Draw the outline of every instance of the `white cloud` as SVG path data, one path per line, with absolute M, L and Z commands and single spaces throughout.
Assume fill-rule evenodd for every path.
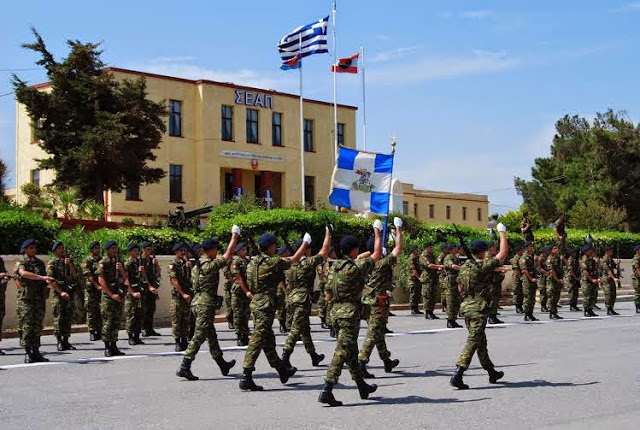
M 379 34 L 375 36 L 375 38 L 377 41 L 386 42 L 391 40 L 391 37 L 385 34 Z
M 372 59 L 368 61 L 372 63 L 386 62 L 409 56 L 421 48 L 418 46 L 410 46 L 408 47 L 400 47 L 392 50 L 380 52 L 375 54 Z
M 640 2 L 631 2 L 610 10 L 610 12 L 618 13 L 621 12 L 627 12 L 640 11 Z
M 151 60 L 151 62 L 156 63 L 184 63 L 193 61 L 197 58 L 196 57 L 190 56 L 165 56 L 161 57 L 158 57 L 154 59 Z
M 464 11 L 460 13 L 460 17 L 466 19 L 477 20 L 481 20 L 490 19 L 495 17 L 495 12 L 490 10 L 470 10 L 468 11 Z

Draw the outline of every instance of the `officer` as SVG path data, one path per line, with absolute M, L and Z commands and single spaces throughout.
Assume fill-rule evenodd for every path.
M 72 286 L 77 275 L 75 267 L 70 258 L 65 255 L 65 248 L 62 242 L 56 241 L 53 245 L 52 250 L 54 257 L 47 263 L 47 275 L 54 279 L 48 285 L 52 289 L 51 302 L 54 319 L 54 331 L 57 341 L 57 351 L 74 350 L 77 349 L 69 343 L 74 308 L 71 296 Z
M 120 260 L 118 246 L 115 241 L 111 240 L 105 243 L 104 247 L 106 254 L 99 263 L 98 268 L 96 272 L 102 292 L 101 305 L 101 314 L 103 322 L 102 335 L 102 339 L 105 345 L 105 357 L 125 355 L 117 346 L 118 335 L 120 327 L 120 322 L 122 318 L 123 298 L 126 291 L 130 286 L 128 278 L 123 265 Z
M 142 325 L 144 336 L 158 336 L 162 335 L 153 329 L 154 316 L 156 311 L 156 304 L 159 298 L 159 290 L 161 279 L 161 270 L 158 262 L 153 253 L 153 248 L 151 243 L 147 241 L 141 244 L 142 251 L 141 264 L 144 272 L 142 308 L 144 313 Z
M 231 291 L 232 304 L 234 320 L 234 325 L 237 338 L 237 346 L 247 346 L 249 343 L 249 337 L 250 333 L 249 326 L 249 320 L 251 315 L 250 306 L 250 302 L 253 296 L 249 290 L 247 284 L 246 268 L 249 261 L 247 254 L 247 247 L 243 242 L 239 242 L 235 248 L 235 254 L 231 263 L 231 271 L 234 281 Z
M 514 248 L 515 253 L 510 262 L 512 269 L 512 283 L 513 301 L 515 305 L 515 310 L 517 314 L 523 313 L 523 297 L 522 272 L 519 265 L 520 258 L 522 257 L 522 246 L 519 245 Z
M 254 317 L 254 330 L 247 348 L 243 365 L 243 377 L 239 384 L 239 388 L 244 391 L 263 391 L 262 387 L 255 384 L 252 378 L 252 374 L 261 351 L 264 352 L 271 367 L 276 369 L 279 375 L 281 383 L 285 384 L 297 370 L 295 367 L 289 368 L 276 352 L 275 336 L 272 329 L 276 308 L 276 292 L 283 278 L 284 272 L 301 259 L 311 242 L 311 236 L 305 232 L 302 244 L 294 255 L 290 257 L 276 256 L 277 240 L 274 234 L 263 234 L 258 241 L 260 255 L 253 258 L 247 267 L 247 280 L 249 289 L 253 295 L 250 307 Z
M 184 351 L 188 345 L 188 339 L 190 331 L 190 305 L 192 301 L 192 294 L 190 276 L 190 270 L 185 259 L 186 249 L 186 244 L 179 242 L 173 245 L 172 251 L 175 257 L 168 266 L 168 276 L 173 287 L 170 307 L 170 311 L 172 326 L 172 332 L 175 342 L 175 352 Z
M 529 218 L 529 214 L 526 210 L 523 214 L 523 221 L 522 221 L 520 229 L 523 236 L 525 242 L 534 242 L 534 238 L 532 226 Z
M 455 244 L 451 245 L 449 255 L 445 258 L 444 263 L 447 281 L 446 298 L 446 302 L 449 304 L 447 308 L 447 328 L 461 328 L 462 326 L 457 323 L 456 319 L 460 310 L 461 300 L 458 284 L 458 277 L 461 266 L 461 261 L 459 257 L 459 247 Z
M 547 277 L 547 286 L 546 284 L 549 309 L 549 315 L 550 319 L 555 320 L 564 319 L 558 315 L 557 309 L 563 283 L 564 273 L 563 262 L 557 244 L 551 247 L 550 255 L 547 259 L 546 265 L 549 271 Z
M 616 269 L 616 263 L 613 258 L 613 247 L 607 245 L 604 249 L 604 255 L 600 262 L 602 275 L 601 282 L 605 297 L 605 303 L 607 310 L 607 315 L 614 316 L 619 315 L 614 309 L 616 298 L 616 288 L 620 281 L 615 275 Z
M 275 317 L 279 322 L 279 331 L 284 334 L 288 333 L 287 319 L 287 305 L 286 300 L 287 292 L 285 280 L 285 273 L 283 272 L 279 281 L 276 297 L 276 313 Z M 277 253 L 280 257 L 285 258 L 290 256 L 290 253 L 286 246 L 283 245 L 277 249 Z
M 594 317 L 598 315 L 593 312 L 593 307 L 597 298 L 599 281 L 598 272 L 598 265 L 594 257 L 594 248 L 589 244 L 585 244 L 581 249 L 583 255 L 580 261 L 581 279 L 581 287 L 583 296 L 584 316 L 587 317 Z
M 578 249 L 571 249 L 567 252 L 569 256 L 567 261 L 564 279 L 564 285 L 568 292 L 569 297 L 570 311 L 575 312 L 583 311 L 577 306 L 580 286 L 580 262 L 578 256 Z
M 124 307 L 125 309 L 126 329 L 128 336 L 128 344 L 132 346 L 145 344 L 140 338 L 144 313 L 143 293 L 146 288 L 147 283 L 145 275 L 145 269 L 139 256 L 140 249 L 136 243 L 132 242 L 128 245 L 129 258 L 123 265 L 129 281 Z
M 9 279 L 11 279 L 11 275 L 7 271 L 3 260 L 0 256 L 0 342 L 2 339 L 2 325 L 3 319 L 5 315 L 6 310 L 5 305 L 7 284 Z M 0 355 L 5 355 L 5 354 L 0 348 Z
M 437 288 L 438 284 L 438 275 L 440 268 L 442 267 L 436 264 L 436 259 L 433 253 L 433 244 L 428 242 L 424 244 L 423 251 L 420 257 L 420 264 L 421 272 L 420 279 L 422 286 L 423 304 L 425 316 L 425 319 L 440 319 L 433 312 L 435 308 Z
M 548 303 L 547 290 L 546 286 L 549 273 L 549 269 L 547 265 L 547 260 L 548 254 L 550 247 L 541 247 L 536 260 L 537 270 L 540 276 L 539 288 L 540 296 L 541 312 L 545 313 L 549 312 L 547 305 Z
M 634 248 L 634 256 L 632 260 L 632 282 L 634 290 L 634 300 L 636 309 L 636 313 L 640 314 L 640 245 L 636 245 Z
M 424 313 L 419 308 L 420 299 L 422 295 L 422 285 L 420 281 L 421 270 L 420 265 L 420 255 L 418 247 L 413 244 L 410 248 L 409 268 L 410 288 L 410 293 L 411 315 L 421 315 Z
M 506 269 L 501 265 L 492 272 L 491 279 L 490 298 L 491 298 L 489 311 L 488 324 L 503 324 L 504 322 L 498 319 L 497 315 L 498 315 L 499 302 L 501 297 L 502 289 L 502 283 L 505 277 Z M 485 259 L 489 260 L 495 257 L 496 253 L 496 243 L 492 241 L 487 243 L 488 249 L 485 255 Z
M 385 340 L 385 330 L 388 319 L 389 299 L 392 295 L 393 285 L 393 269 L 397 261 L 398 256 L 402 254 L 403 245 L 402 218 L 395 217 L 394 222 L 396 233 L 395 246 L 391 253 L 377 261 L 370 275 L 361 299 L 363 304 L 370 306 L 370 311 L 368 321 L 368 330 L 358 357 L 358 363 L 361 368 L 361 372 L 366 379 L 375 377 L 367 371 L 366 367 L 375 346 L 378 351 L 379 357 L 383 361 L 385 373 L 390 373 L 399 363 L 398 359 L 392 359 Z M 367 246 L 369 253 L 374 253 L 375 240 L 370 240 Z
M 85 307 L 87 314 L 86 320 L 90 335 L 90 340 L 93 341 L 101 340 L 102 336 L 102 320 L 100 308 L 101 298 L 101 289 L 96 272 L 101 259 L 100 246 L 99 242 L 93 240 L 89 246 L 90 255 L 84 261 L 82 265 L 82 271 L 85 278 Z
M 533 242 L 525 242 L 523 247 L 524 251 L 519 263 L 519 267 L 522 273 L 522 284 L 524 300 L 524 321 L 539 321 L 533 314 L 536 297 L 536 293 L 538 280 L 536 269 L 534 250 Z
M 477 353 L 481 366 L 489 373 L 489 383 L 495 383 L 505 375 L 502 371 L 496 371 L 488 353 L 486 336 L 485 332 L 491 297 L 491 279 L 495 270 L 502 265 L 508 254 L 508 244 L 506 236 L 506 227 L 500 222 L 496 227 L 499 233 L 500 250 L 496 256 L 489 259 L 484 258 L 489 245 L 485 242 L 480 240 L 474 240 L 470 245 L 473 258 L 466 261 L 460 271 L 459 278 L 463 291 L 463 302 L 460 308 L 465 316 L 465 324 L 469 332 L 466 343 L 456 364 L 456 371 L 450 380 L 450 384 L 459 389 L 466 389 L 470 388 L 463 381 L 463 374 L 468 368 L 475 353 Z
M 176 373 L 177 376 L 192 380 L 198 379 L 191 371 L 191 364 L 204 341 L 208 341 L 210 354 L 219 367 L 221 372 L 224 376 L 228 375 L 229 371 L 235 364 L 236 360 L 225 361 L 219 345 L 214 323 L 217 294 L 220 278 L 220 270 L 230 262 L 240 234 L 240 229 L 237 225 L 233 225 L 231 239 L 226 251 L 222 257 L 218 256 L 219 241 L 212 238 L 203 240 L 202 247 L 204 254 L 192 270 L 192 283 L 194 291 L 194 296 L 191 305 L 196 323 L 193 337 L 186 350 L 180 367 Z
M 46 299 L 49 293 L 47 284 L 56 280 L 46 274 L 46 268 L 44 262 L 36 257 L 37 249 L 35 239 L 28 239 L 21 245 L 20 252 L 23 256 L 18 260 L 18 269 L 19 281 L 22 288 L 18 305 L 19 311 L 22 315 L 23 334 L 22 339 L 26 353 L 24 363 L 47 362 L 50 361 L 43 357 L 39 350 L 44 317 L 46 310 Z

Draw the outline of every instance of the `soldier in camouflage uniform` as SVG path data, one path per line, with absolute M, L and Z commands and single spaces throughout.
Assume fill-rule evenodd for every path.
M 102 335 L 102 339 L 105 345 L 105 357 L 125 355 L 117 346 L 118 337 L 123 308 L 123 299 L 127 289 L 130 288 L 129 281 L 123 265 L 120 260 L 118 246 L 115 241 L 107 241 L 104 246 L 106 254 L 99 263 L 98 268 L 96 272 L 102 292 L 101 303 L 101 314 L 103 322 Z
M 316 267 L 318 279 L 319 295 L 317 303 L 318 315 L 321 321 L 321 328 L 326 329 L 330 328 L 327 322 L 327 307 L 328 303 L 325 297 L 325 290 L 328 273 L 330 266 L 330 261 L 325 261 Z M 335 253 L 332 245 L 329 249 L 329 259 L 335 259 Z
M 312 306 L 311 301 L 316 273 L 316 268 L 322 265 L 328 257 L 331 240 L 331 235 L 327 229 L 320 252 L 314 256 L 311 255 L 311 248 L 307 248 L 299 262 L 289 269 L 287 275 L 289 291 L 289 310 L 292 316 L 292 322 L 289 333 L 283 347 L 282 360 L 291 368 L 290 357 L 294 350 L 297 341 L 302 340 L 306 352 L 310 355 L 313 367 L 318 366 L 325 356 L 316 352 L 311 335 L 310 319 Z M 298 240 L 295 244 L 296 250 L 302 245 L 302 241 Z
M 204 341 L 208 341 L 210 354 L 219 367 L 221 372 L 224 376 L 228 375 L 229 371 L 235 364 L 236 360 L 225 361 L 219 345 L 214 323 L 216 303 L 221 270 L 228 264 L 232 257 L 240 234 L 240 228 L 235 224 L 232 228 L 232 236 L 226 251 L 223 256 L 218 256 L 219 241 L 215 239 L 205 239 L 202 244 L 204 254 L 191 272 L 194 295 L 191 307 L 195 316 L 196 324 L 193 337 L 186 350 L 180 367 L 176 373 L 177 376 L 192 380 L 198 379 L 191 371 L 191 364 Z
M 229 330 L 235 330 L 234 319 L 234 312 L 232 304 L 232 295 L 231 291 L 234 284 L 234 278 L 231 272 L 231 265 L 226 265 L 223 269 L 223 276 L 225 280 L 223 288 L 224 292 L 224 296 L 225 314 L 227 321 Z
M 16 286 L 16 302 L 17 324 L 18 324 L 17 331 L 19 342 L 20 347 L 24 347 L 23 336 L 23 324 L 24 318 L 23 311 L 23 307 L 21 306 L 20 299 L 22 295 L 23 288 L 20 282 L 20 277 L 18 272 L 20 265 L 20 259 L 15 264 L 11 276 Z
M 552 246 L 547 262 L 547 266 L 549 270 L 546 287 L 549 307 L 549 318 L 553 320 L 564 319 L 558 315 L 557 307 L 560 298 L 564 275 L 563 261 L 558 246 Z
M 333 301 L 329 297 L 326 293 L 326 284 L 325 286 L 325 290 L 326 312 L 327 324 L 329 327 L 330 332 L 329 333 L 330 337 L 336 338 L 336 335 L 333 323 L 332 316 Z M 328 274 L 330 271 L 332 266 L 335 262 L 337 258 L 336 252 L 334 248 L 330 254 L 330 260 L 329 260 L 323 264 L 323 269 L 325 272 L 328 280 Z
M 93 241 L 89 246 L 90 255 L 85 259 L 82 265 L 82 271 L 85 278 L 85 307 L 87 314 L 86 319 L 91 341 L 101 340 L 102 336 L 102 321 L 100 309 L 101 295 L 101 289 L 96 272 L 101 259 L 99 242 Z
M 300 260 L 311 242 L 310 234 L 305 234 L 302 245 L 292 257 L 276 256 L 277 240 L 273 234 L 263 234 L 258 241 L 260 255 L 254 257 L 247 267 L 247 282 L 252 295 L 251 308 L 254 318 L 254 330 L 247 348 L 243 364 L 243 377 L 239 384 L 239 388 L 244 391 L 262 391 L 262 387 L 255 384 L 252 377 L 256 361 L 263 350 L 271 367 L 276 369 L 279 375 L 281 383 L 285 384 L 292 375 L 298 370 L 294 367 L 288 367 L 284 361 L 277 355 L 275 337 L 272 328 L 276 310 L 276 296 L 278 287 L 282 280 L 284 272 Z
M 578 249 L 571 249 L 567 252 L 569 256 L 567 261 L 564 279 L 564 285 L 568 293 L 569 297 L 570 311 L 575 312 L 582 310 L 578 307 L 578 298 L 580 286 L 580 264 L 578 256 Z
M 374 221 L 374 252 L 368 257 L 358 258 L 359 248 L 359 241 L 353 236 L 346 236 L 341 239 L 340 247 L 344 258 L 337 260 L 333 265 L 328 277 L 327 292 L 328 298 L 334 301 L 332 312 L 333 323 L 338 334 L 338 338 L 333 358 L 325 377 L 325 384 L 317 400 L 332 407 L 337 406 L 342 406 L 342 402 L 335 399 L 332 391 L 342 372 L 344 364 L 348 366 L 353 380 L 355 381 L 361 398 L 366 400 L 377 388 L 376 384 L 368 385 L 364 379 L 361 368 L 358 364 L 358 345 L 357 341 L 359 330 L 360 311 L 362 291 L 365 285 L 365 278 L 374 270 L 376 262 L 382 257 L 382 241 L 381 232 L 383 228 L 381 221 Z
M 18 307 L 22 317 L 23 334 L 22 339 L 26 353 L 24 363 L 47 362 L 49 361 L 40 354 L 40 340 L 46 308 L 46 299 L 50 293 L 46 284 L 55 280 L 46 274 L 46 268 L 44 262 L 36 257 L 36 240 L 28 239 L 22 245 L 20 251 L 23 255 L 19 261 L 18 269 L 19 281 L 22 287 L 19 299 Z
M 69 343 L 74 308 L 72 298 L 72 290 L 77 275 L 76 270 L 70 258 L 65 255 L 65 248 L 63 243 L 56 241 L 51 249 L 55 256 L 47 263 L 47 275 L 55 280 L 48 284 L 52 290 L 51 301 L 53 316 L 54 334 L 57 339 L 57 351 L 74 350 L 77 349 Z
M 249 337 L 250 333 L 249 326 L 249 320 L 251 316 L 250 303 L 253 296 L 248 288 L 246 270 L 249 259 L 247 255 L 247 248 L 243 242 L 239 242 L 236 246 L 234 255 L 231 264 L 231 274 L 234 280 L 231 292 L 234 323 L 238 346 L 247 346 L 249 343 Z
M 411 315 L 421 315 L 424 313 L 419 308 L 420 300 L 422 296 L 422 285 L 420 281 L 421 268 L 420 267 L 420 255 L 418 247 L 413 244 L 410 248 L 409 266 L 410 292 Z
M 447 284 L 446 279 L 446 274 L 444 270 L 444 261 L 445 257 L 449 254 L 450 244 L 442 244 L 440 251 L 441 251 L 436 260 L 437 265 L 440 266 L 438 277 L 438 286 L 436 299 L 436 303 L 441 302 L 442 310 L 445 314 L 447 305 L 445 296 L 445 292 Z
M 460 310 L 461 300 L 458 284 L 458 277 L 461 266 L 461 261 L 458 254 L 459 250 L 457 245 L 452 244 L 450 248 L 450 252 L 444 260 L 444 270 L 446 274 L 447 283 L 446 296 L 446 300 L 449 305 L 447 308 L 447 328 L 461 328 L 462 326 L 457 323 L 456 319 Z
M 547 259 L 549 248 L 547 247 L 540 247 L 538 255 L 536 259 L 536 265 L 540 280 L 539 283 L 540 300 L 541 310 L 542 313 L 546 313 L 549 311 L 547 306 L 548 302 L 547 292 L 547 288 L 546 288 L 549 271 L 549 267 L 547 265 Z
M 191 289 L 190 270 L 188 263 L 185 259 L 186 247 L 183 242 L 178 242 L 172 247 L 175 257 L 168 266 L 168 276 L 173 287 L 171 295 L 170 313 L 172 325 L 172 332 L 175 342 L 175 351 L 178 352 L 184 351 L 187 347 L 190 330 L 191 317 L 190 302 L 191 304 L 193 294 Z
M 636 245 L 634 248 L 634 256 L 632 260 L 632 268 L 631 266 L 632 274 L 632 282 L 634 290 L 634 301 L 636 309 L 636 313 L 640 314 L 640 245 Z
M 160 286 L 161 274 L 161 270 L 158 261 L 153 255 L 153 248 L 151 242 L 143 242 L 141 245 L 142 251 L 141 264 L 143 268 L 145 281 L 144 281 L 143 304 L 143 318 L 142 327 L 144 336 L 158 336 L 162 335 L 153 329 L 154 316 L 156 309 L 156 304 L 159 298 L 159 294 L 158 290 Z
M 363 292 L 361 300 L 363 304 L 370 306 L 370 312 L 368 320 L 368 330 L 358 357 L 358 363 L 365 378 L 375 377 L 367 371 L 366 367 L 375 346 L 378 351 L 379 357 L 383 361 L 385 373 L 390 373 L 399 363 L 398 359 L 391 359 L 391 354 L 386 346 L 385 331 L 388 319 L 389 299 L 392 295 L 393 285 L 393 268 L 397 261 L 398 256 L 401 255 L 403 246 L 402 219 L 395 217 L 394 222 L 396 233 L 395 246 L 391 253 L 376 262 Z M 367 244 L 368 252 L 373 253 L 375 244 L 373 239 Z
M 524 302 L 522 279 L 522 274 L 519 263 L 520 259 L 522 255 L 522 246 L 517 245 L 514 249 L 515 253 L 510 262 L 512 269 L 512 277 L 511 281 L 513 297 L 513 302 L 515 306 L 515 310 L 517 314 L 523 313 L 523 300 Z
M 525 242 L 524 247 L 523 245 L 524 252 L 519 262 L 519 267 L 522 274 L 522 284 L 524 300 L 524 321 L 539 321 L 533 314 L 535 303 L 538 280 L 535 261 L 533 242 Z
M 2 339 L 2 325 L 6 310 L 5 304 L 6 296 L 6 292 L 8 281 L 12 276 L 8 273 L 2 258 L 0 258 L 0 342 Z M 5 355 L 5 354 L 0 348 L 0 355 Z
M 506 269 L 501 265 L 494 270 L 491 276 L 491 285 L 490 294 L 491 298 L 489 311 L 488 324 L 503 324 L 503 322 L 497 318 L 502 289 L 502 283 L 505 277 Z M 486 259 L 494 258 L 496 254 L 496 243 L 491 241 L 487 243 L 489 247 L 485 255 Z
M 602 276 L 600 280 L 604 293 L 605 299 L 605 303 L 607 310 L 607 315 L 619 315 L 614 309 L 616 298 L 616 288 L 620 281 L 615 275 L 616 271 L 617 265 L 613 258 L 613 248 L 607 245 L 604 249 L 605 254 L 601 260 L 601 268 Z
M 185 244 L 187 250 L 186 265 L 188 270 L 187 277 L 187 281 L 189 285 L 188 289 L 192 291 L 191 275 L 190 274 L 192 270 L 198 263 L 203 254 L 202 245 L 196 243 L 189 246 Z M 183 347 L 186 347 L 193 337 L 195 328 L 195 315 L 190 309 L 189 314 L 189 333 L 185 342 Z M 221 305 L 216 308 L 219 309 Z M 221 298 L 224 300 L 224 297 Z
M 275 317 L 279 322 L 279 331 L 284 334 L 288 333 L 287 318 L 287 304 L 286 297 L 287 295 L 285 279 L 285 274 L 284 271 L 281 275 L 276 294 L 276 312 Z M 290 253 L 286 246 L 282 246 L 277 249 L 277 254 L 283 258 L 289 257 Z
M 126 329 L 128 336 L 128 344 L 132 346 L 145 344 L 140 338 L 144 313 L 143 295 L 147 285 L 145 275 L 145 270 L 139 255 L 140 250 L 137 244 L 133 243 L 128 244 L 129 259 L 125 262 L 124 267 L 126 273 L 129 280 L 129 286 L 128 286 L 124 304 L 126 323 Z
M 561 212 L 558 215 L 558 217 L 554 223 L 554 232 L 556 235 L 557 244 L 560 254 L 562 255 L 564 254 L 567 235 L 566 230 L 566 215 Z
M 598 315 L 593 312 L 593 307 L 597 299 L 599 279 L 598 276 L 598 265 L 594 257 L 594 250 L 592 246 L 586 243 L 581 250 L 583 255 L 580 261 L 581 279 L 581 287 L 583 296 L 584 316 L 587 317 L 593 317 Z
M 502 265 L 508 254 L 508 243 L 506 237 L 506 227 L 501 223 L 496 226 L 500 237 L 500 250 L 496 256 L 488 259 L 484 258 L 488 247 L 486 242 L 479 240 L 474 240 L 470 245 L 473 258 L 465 262 L 460 271 L 458 280 L 462 285 L 464 299 L 461 308 L 465 318 L 465 324 L 469 332 L 467 340 L 456 364 L 456 371 L 450 380 L 450 384 L 459 389 L 466 389 L 470 388 L 463 381 L 463 373 L 468 369 L 474 354 L 477 354 L 481 365 L 488 373 L 490 383 L 497 383 L 505 374 L 500 371 L 496 371 L 488 353 L 486 333 L 485 332 L 491 298 L 491 279 L 495 270 Z
M 433 245 L 430 243 L 424 243 L 424 250 L 420 257 L 420 267 L 421 271 L 420 280 L 422 286 L 423 304 L 425 316 L 425 319 L 440 319 L 433 312 L 435 307 L 438 281 L 438 273 L 441 267 L 436 264 L 436 259 L 433 253 Z

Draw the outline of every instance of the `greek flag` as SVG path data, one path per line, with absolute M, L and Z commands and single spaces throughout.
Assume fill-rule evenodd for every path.
M 392 174 L 394 156 L 390 154 L 382 154 L 355 150 L 341 146 L 339 150 L 338 159 L 333 173 L 331 190 L 329 200 L 332 205 L 342 207 L 359 212 L 369 212 L 382 215 L 388 215 L 389 211 Z
M 280 53 L 283 62 L 287 61 L 299 54 L 301 59 L 313 54 L 327 53 L 327 30 L 329 15 L 314 23 L 302 26 L 297 28 L 282 38 L 278 45 L 278 49 Z

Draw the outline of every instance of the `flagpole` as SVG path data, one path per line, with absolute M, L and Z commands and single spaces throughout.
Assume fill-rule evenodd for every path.
M 363 115 L 363 147 L 365 151 L 367 150 L 366 137 L 366 102 L 365 79 L 365 49 L 364 45 L 361 46 L 362 64 L 362 93 Z
M 337 79 L 335 71 L 333 74 L 333 96 L 334 118 L 334 165 L 336 161 L 338 154 L 338 144 L 337 125 L 338 121 L 337 112 Z M 336 0 L 334 0 L 332 10 L 332 24 L 333 46 L 333 65 L 337 65 L 337 48 L 336 25 Z
M 301 60 L 302 58 L 301 46 L 302 42 L 302 34 L 299 34 L 299 47 L 300 65 L 299 69 L 300 85 L 300 139 L 301 146 L 300 150 L 301 162 L 301 203 L 303 210 L 306 210 L 305 181 L 304 144 L 304 121 L 303 98 L 303 70 L 302 72 L 303 65 Z
M 388 226 L 387 228 L 388 223 L 391 200 L 392 191 L 393 173 L 393 160 L 392 163 L 392 167 L 391 171 L 389 188 L 387 209 L 385 219 L 383 226 L 383 237 L 382 244 L 385 248 L 387 238 Z M 393 158 L 395 156 L 396 138 L 394 135 L 391 139 L 391 145 L 392 149 L 391 153 Z

